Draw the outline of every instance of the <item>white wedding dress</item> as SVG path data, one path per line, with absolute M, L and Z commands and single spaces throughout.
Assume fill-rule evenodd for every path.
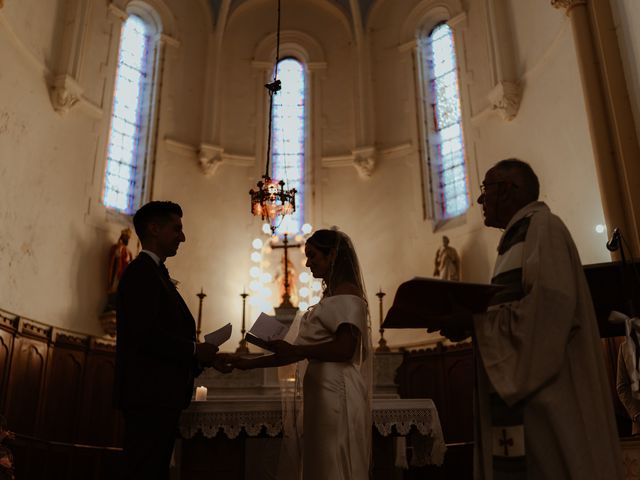
M 358 347 L 350 362 L 341 363 L 335 362 L 309 361 L 303 380 L 303 442 L 302 468 L 304 480 L 365 480 L 369 478 L 371 434 L 371 414 L 368 387 L 361 371 L 363 355 L 370 355 L 367 304 L 362 298 L 354 295 L 337 295 L 324 298 L 302 318 L 296 343 L 302 345 L 318 344 L 332 340 L 339 326 L 344 323 L 352 325 L 361 333 Z

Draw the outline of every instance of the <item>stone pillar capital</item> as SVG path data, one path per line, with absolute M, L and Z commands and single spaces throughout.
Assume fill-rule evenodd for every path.
M 582 5 L 586 5 L 588 0 L 551 0 L 551 4 L 554 8 L 561 9 L 565 9 L 567 15 L 570 13 L 571 9 L 577 6 Z
M 203 173 L 209 177 L 213 176 L 223 161 L 223 157 L 224 147 L 203 143 L 200 146 L 198 153 L 198 159 Z

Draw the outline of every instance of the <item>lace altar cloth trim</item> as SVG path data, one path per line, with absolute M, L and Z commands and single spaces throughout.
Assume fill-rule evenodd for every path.
M 221 428 L 229 438 L 236 438 L 243 428 L 249 436 L 255 436 L 259 434 L 263 427 L 269 436 L 276 436 L 282 431 L 282 420 L 280 411 L 213 412 L 183 412 L 181 424 L 181 433 L 187 438 L 193 437 L 200 429 L 206 437 L 214 437 Z M 434 418 L 434 412 L 430 410 L 418 409 L 409 409 L 405 410 L 397 409 L 391 410 L 387 409 L 373 411 L 373 422 L 379 433 L 384 436 L 388 436 L 395 432 L 400 435 L 408 435 L 414 426 L 422 435 L 434 436 L 440 428 L 439 420 Z M 433 429 L 436 423 L 437 428 Z
M 216 436 L 221 431 L 231 439 L 237 438 L 243 429 L 249 436 L 257 436 L 263 431 L 270 436 L 277 436 L 282 431 L 281 400 L 267 399 L 238 399 L 232 400 L 195 402 L 182 414 L 180 425 L 181 434 L 185 438 L 191 438 L 199 432 L 209 438 Z M 374 398 L 373 407 L 373 423 L 380 434 L 384 436 L 395 434 L 406 436 L 416 453 L 420 450 L 420 455 L 414 455 L 411 465 L 442 464 L 446 448 L 436 407 L 430 399 L 384 399 Z
M 281 410 L 273 411 L 199 412 L 193 412 L 187 411 L 183 412 L 180 424 L 180 430 L 183 437 L 190 438 L 195 436 L 200 430 L 206 438 L 214 437 L 221 429 L 230 440 L 236 438 L 243 429 L 250 436 L 256 436 L 260 434 L 263 428 L 267 435 L 274 437 L 282 431 L 282 423 Z

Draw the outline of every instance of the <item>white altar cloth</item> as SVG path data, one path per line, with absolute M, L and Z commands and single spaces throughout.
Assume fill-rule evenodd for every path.
M 268 436 L 278 436 L 282 430 L 281 402 L 279 398 L 238 397 L 234 398 L 227 397 L 219 400 L 213 399 L 200 402 L 193 402 L 182 414 L 180 422 L 180 432 L 185 439 L 193 438 L 200 431 L 207 439 L 215 436 L 222 430 L 229 438 L 236 438 L 243 429 L 250 436 L 256 436 L 264 431 Z M 382 436 L 388 436 L 394 433 L 401 436 L 410 435 L 413 426 L 424 441 L 417 439 L 414 451 L 423 450 L 419 463 L 441 465 L 443 461 L 446 448 L 436 407 L 431 399 L 373 398 L 373 424 Z M 426 441 L 428 448 L 422 448 Z

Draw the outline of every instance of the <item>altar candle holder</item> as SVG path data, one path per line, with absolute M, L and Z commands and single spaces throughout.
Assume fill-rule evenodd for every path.
M 249 295 L 243 288 L 243 292 L 239 295 L 242 297 L 242 314 L 241 335 L 241 339 L 238 348 L 236 349 L 236 353 L 245 354 L 249 353 L 249 351 L 245 337 L 246 330 L 245 327 L 245 313 L 246 299 Z
M 378 347 L 376 348 L 376 352 L 390 352 L 390 348 L 387 346 L 387 342 L 384 338 L 384 328 L 382 327 L 383 319 L 383 298 L 386 294 L 380 288 L 376 295 L 379 299 L 379 307 L 380 329 L 379 327 L 380 338 L 378 343 Z
M 207 296 L 203 291 L 203 289 L 201 286 L 201 292 L 196 295 L 199 299 L 199 306 L 197 322 L 196 337 L 197 342 L 200 342 L 201 327 L 202 307 L 204 298 Z

